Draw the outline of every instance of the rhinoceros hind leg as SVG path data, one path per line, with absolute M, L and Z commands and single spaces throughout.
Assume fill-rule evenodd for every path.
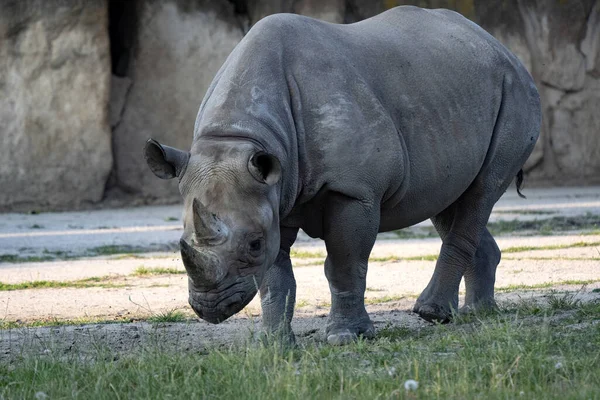
M 414 310 L 426 319 L 446 320 L 450 318 L 452 310 L 458 306 L 458 290 L 461 279 L 464 274 L 467 292 L 466 302 L 467 308 L 476 308 L 486 305 L 493 305 L 493 293 L 496 266 L 500 260 L 500 253 L 486 226 L 494 204 L 506 190 L 514 178 L 519 172 L 533 149 L 540 130 L 540 114 L 539 99 L 533 86 L 524 86 L 507 74 L 502 85 L 502 98 L 491 141 L 482 166 L 478 174 L 467 190 L 451 205 L 440 214 L 432 219 L 443 241 L 441 250 L 434 273 L 429 284 L 417 300 Z
M 417 300 L 413 310 L 426 320 L 430 321 L 447 322 L 452 318 L 452 314 L 458 311 L 458 295 L 460 280 L 465 276 L 467 289 L 472 305 L 476 302 L 493 302 L 493 292 L 497 262 L 499 258 L 499 249 L 496 254 L 497 246 L 485 226 L 498 195 L 486 188 L 485 179 L 479 179 L 454 203 L 440 214 L 431 219 L 443 242 L 433 275 L 428 285 Z
M 465 313 L 482 310 L 493 309 L 497 306 L 494 300 L 494 289 L 496 269 L 501 259 L 501 253 L 494 239 L 490 233 L 486 228 L 478 246 L 475 256 L 474 268 L 468 268 L 465 272 L 464 276 L 466 289 L 465 304 L 460 310 L 461 313 Z

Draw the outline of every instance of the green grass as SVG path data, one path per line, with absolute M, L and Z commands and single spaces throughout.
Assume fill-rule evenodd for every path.
M 33 256 L 21 257 L 16 254 L 0 254 L 0 262 L 13 263 L 39 262 L 42 262 L 54 260 L 56 258 L 49 256 Z
M 99 345 L 86 349 L 85 353 L 49 351 L 42 354 L 24 349 L 19 357 L 11 363 L 0 363 L 0 395 L 4 398 L 35 398 L 36 392 L 43 392 L 50 398 L 90 398 L 99 399 L 128 398 L 303 399 L 388 399 L 395 398 L 418 399 L 496 399 L 519 398 L 534 399 L 597 398 L 600 391 L 600 357 L 596 351 L 600 346 L 600 325 L 591 325 L 586 329 L 576 330 L 568 326 L 574 322 L 568 319 L 553 321 L 542 316 L 554 312 L 549 307 L 542 309 L 539 317 L 520 318 L 518 310 L 483 316 L 472 323 L 431 326 L 418 330 L 389 325 L 380 330 L 375 340 L 358 342 L 344 347 L 335 347 L 309 340 L 294 349 L 286 350 L 277 346 L 239 345 L 202 349 L 169 346 L 161 342 L 158 330 L 156 344 L 120 353 Z M 597 303 L 583 306 L 577 316 L 583 324 L 596 320 L 600 307 Z M 420 384 L 416 392 L 406 393 L 403 385 L 406 379 L 416 379 Z
M 591 247 L 595 247 L 600 246 L 600 242 L 575 242 L 577 243 L 555 245 L 537 246 L 521 246 L 509 247 L 501 250 L 503 254 L 523 252 L 529 251 L 544 250 L 554 250 L 574 248 Z
M 171 323 L 182 322 L 187 321 L 188 317 L 184 312 L 177 310 L 169 310 L 171 311 L 161 312 L 153 315 L 147 319 L 148 322 L 155 323 Z
M 551 210 L 533 210 L 520 209 L 516 210 L 495 210 L 491 213 L 496 214 L 509 214 L 530 215 L 548 215 L 557 214 L 558 212 L 559 211 Z
M 298 300 L 297 302 L 296 300 L 295 307 L 296 309 L 299 308 L 305 307 L 310 305 L 310 303 L 308 301 L 304 300 Z
M 516 233 L 522 235 L 524 231 L 529 231 L 531 235 L 551 235 L 557 233 L 568 231 L 589 230 L 598 230 L 600 227 L 600 215 L 587 213 L 586 215 L 567 217 L 555 217 L 542 219 L 538 219 L 526 221 L 518 220 L 500 220 L 493 222 L 487 224 L 488 229 L 492 235 L 502 235 Z
M 600 234 L 600 215 L 588 213 L 584 215 L 565 217 L 560 216 L 526 221 L 516 219 L 512 220 L 498 220 L 487 224 L 489 231 L 495 236 L 501 236 L 515 234 L 531 236 L 532 235 L 551 235 L 563 232 L 584 230 L 584 234 Z M 439 237 L 433 226 L 426 226 L 422 227 L 414 227 L 393 231 L 396 236 L 401 239 L 418 239 Z M 542 215 L 555 214 L 556 212 L 552 211 L 530 210 L 517 210 L 513 211 L 500 211 L 495 213 Z
M 133 318 L 117 317 L 109 319 L 105 318 L 98 318 L 80 317 L 82 318 L 70 319 L 64 319 L 52 318 L 28 321 L 14 321 L 0 320 L 0 330 L 15 329 L 42 327 L 53 327 L 77 325 L 96 324 L 106 324 L 129 323 L 133 322 L 135 320 L 140 320 L 140 318 Z
M 91 277 L 73 281 L 54 281 L 40 280 L 16 283 L 13 284 L 0 282 L 0 291 L 8 291 L 32 289 L 64 288 L 91 288 L 95 287 L 104 288 L 117 288 L 124 287 L 127 285 L 110 283 L 111 277 Z
M 423 227 L 415 227 L 392 231 L 399 239 L 420 239 L 440 237 L 433 226 L 425 226 Z
M 415 294 L 407 294 L 405 295 L 398 296 L 394 295 L 388 295 L 380 297 L 370 298 L 365 298 L 365 305 L 381 304 L 390 302 L 394 302 L 406 299 L 411 299 L 416 298 L 419 296 Z
M 134 270 L 133 275 L 139 276 L 154 275 L 182 274 L 186 274 L 186 270 L 174 268 L 154 267 L 150 267 L 140 266 Z
M 554 257 L 535 257 L 527 256 L 523 257 L 515 256 L 503 257 L 504 260 L 523 260 L 544 261 L 548 261 L 552 260 L 557 261 L 600 261 L 600 257 L 564 257 L 560 256 Z M 514 273 L 523 272 L 524 270 L 517 271 L 512 272 Z
M 125 245 L 106 245 L 104 246 L 100 246 L 88 249 L 88 253 L 93 256 L 102 255 L 110 255 L 128 253 L 141 253 L 147 251 L 146 249 L 140 247 Z
M 544 289 L 564 285 L 586 285 L 595 283 L 600 282 L 600 279 L 592 279 L 588 280 L 567 280 L 561 281 L 547 282 L 530 285 L 519 284 L 496 287 L 495 290 L 497 292 L 510 292 L 520 290 L 529 290 Z
M 290 254 L 290 258 L 307 259 L 318 258 L 323 259 L 326 257 L 326 253 L 319 251 L 314 252 L 301 250 L 291 249 Z

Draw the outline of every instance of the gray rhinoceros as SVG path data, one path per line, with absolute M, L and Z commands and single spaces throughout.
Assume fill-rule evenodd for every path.
M 522 177 L 521 169 L 539 136 L 541 116 L 539 96 L 532 78 L 516 57 L 494 38 L 472 22 L 453 11 L 398 7 L 361 22 L 348 25 L 332 24 L 297 15 L 283 14 L 268 16 L 255 25 L 232 52 L 212 82 L 199 109 L 190 153 L 148 140 L 144 154 L 151 170 L 162 179 L 177 178 L 184 201 L 184 232 L 180 242 L 183 262 L 189 276 L 189 302 L 199 317 L 217 324 L 241 310 L 260 291 L 265 331 L 283 331 L 293 340 L 290 324 L 294 308 L 296 287 L 289 252 L 300 227 L 311 237 L 324 239 L 327 251 L 325 270 L 331 293 L 331 307 L 326 332 L 329 343 L 346 343 L 360 335 L 373 336 L 373 326 L 363 304 L 368 260 L 378 232 L 400 229 L 430 218 L 443 241 L 434 274 L 413 308 L 425 320 L 447 320 L 458 306 L 458 285 L 465 276 L 467 308 L 494 305 L 494 280 L 501 253 L 486 225 L 493 206 L 517 175 L 517 191 Z

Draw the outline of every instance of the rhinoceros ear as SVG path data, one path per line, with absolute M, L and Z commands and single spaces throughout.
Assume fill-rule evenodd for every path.
M 158 177 L 162 179 L 171 179 L 175 177 L 181 178 L 185 171 L 190 157 L 190 153 L 167 146 L 162 145 L 154 139 L 148 139 L 144 148 L 144 155 L 147 163 L 152 172 Z
M 260 151 L 254 154 L 250 159 L 248 163 L 248 169 L 251 174 L 258 182 L 273 185 L 279 181 L 281 174 L 281 165 L 278 159 L 274 156 L 265 152 Z

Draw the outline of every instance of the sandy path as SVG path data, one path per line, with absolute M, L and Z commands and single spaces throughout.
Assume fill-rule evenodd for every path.
M 40 280 L 72 281 L 95 277 L 108 277 L 106 283 L 117 287 L 42 289 L 0 291 L 0 317 L 6 321 L 28 321 L 53 318 L 59 319 L 141 317 L 177 309 L 189 310 L 187 303 L 187 280 L 184 274 L 154 276 L 134 276 L 138 268 L 167 268 L 183 271 L 179 254 L 175 251 L 136 255 L 93 257 L 46 262 L 0 263 L 0 283 L 11 284 Z M 9 254 L 16 249 L 19 254 L 46 254 L 63 249 L 76 254 L 107 243 L 130 246 L 165 246 L 180 235 L 179 206 L 160 206 L 127 209 L 29 215 L 23 214 L 5 214 L 0 216 L 0 255 Z M 506 253 L 498 269 L 496 288 L 518 285 L 531 286 L 569 281 L 591 281 L 594 288 L 600 278 L 600 246 L 594 246 Z M 527 219 L 571 215 L 600 214 L 600 187 L 590 188 L 534 189 L 528 191 L 529 200 L 522 200 L 510 191 L 497 204 L 493 219 Z M 393 261 L 371 263 L 367 280 L 367 299 L 406 297 L 409 305 L 428 282 L 436 261 Z M 294 248 L 302 257 L 293 259 L 298 287 L 298 305 L 301 312 L 326 312 L 331 298 L 323 272 L 322 259 L 325 249 L 323 242 L 301 235 Z M 427 256 L 438 253 L 441 242 L 439 238 L 400 240 L 389 234 L 378 239 L 372 254 L 374 259 Z M 576 232 L 568 235 L 552 236 L 501 236 L 496 239 L 501 249 L 522 246 L 568 246 L 577 243 L 600 243 L 600 235 L 582 235 Z M 247 308 L 246 315 L 259 314 L 259 303 L 257 297 Z M 307 258 L 307 253 L 316 253 L 316 258 Z
M 35 289 L 0 292 L 0 318 L 25 321 L 55 318 L 59 319 L 129 317 L 141 317 L 177 309 L 187 310 L 187 279 L 185 275 L 135 276 L 128 275 L 143 260 L 93 260 L 99 265 L 87 264 L 85 260 L 73 261 L 71 267 L 75 272 L 69 276 L 64 265 L 37 269 L 32 265 L 25 272 L 11 273 L 13 283 L 30 280 L 32 275 L 38 279 L 51 279 L 59 276 L 44 275 L 56 268 L 61 270 L 61 278 L 80 279 L 84 277 L 109 275 L 113 277 L 107 282 L 117 285 L 125 285 L 121 288 L 85 288 Z M 558 258 L 558 254 L 564 254 L 565 250 L 543 251 L 549 259 L 504 259 L 498 267 L 496 287 L 501 288 L 514 285 L 537 285 L 554 282 L 558 284 L 567 281 L 594 281 L 589 288 L 600 287 L 600 263 L 598 259 L 582 259 L 578 257 L 574 260 Z M 371 263 L 367 279 L 366 299 L 405 296 L 412 299 L 426 286 L 433 272 L 435 261 L 400 261 Z M 298 288 L 297 296 L 298 304 L 304 307 L 322 308 L 326 310 L 330 301 L 328 285 L 320 265 L 295 268 L 295 272 Z M 147 267 L 155 266 L 181 268 L 177 259 L 144 259 L 142 264 Z M 246 313 L 257 314 L 260 310 L 258 296 L 248 305 Z M 568 249 L 572 253 L 583 249 Z

